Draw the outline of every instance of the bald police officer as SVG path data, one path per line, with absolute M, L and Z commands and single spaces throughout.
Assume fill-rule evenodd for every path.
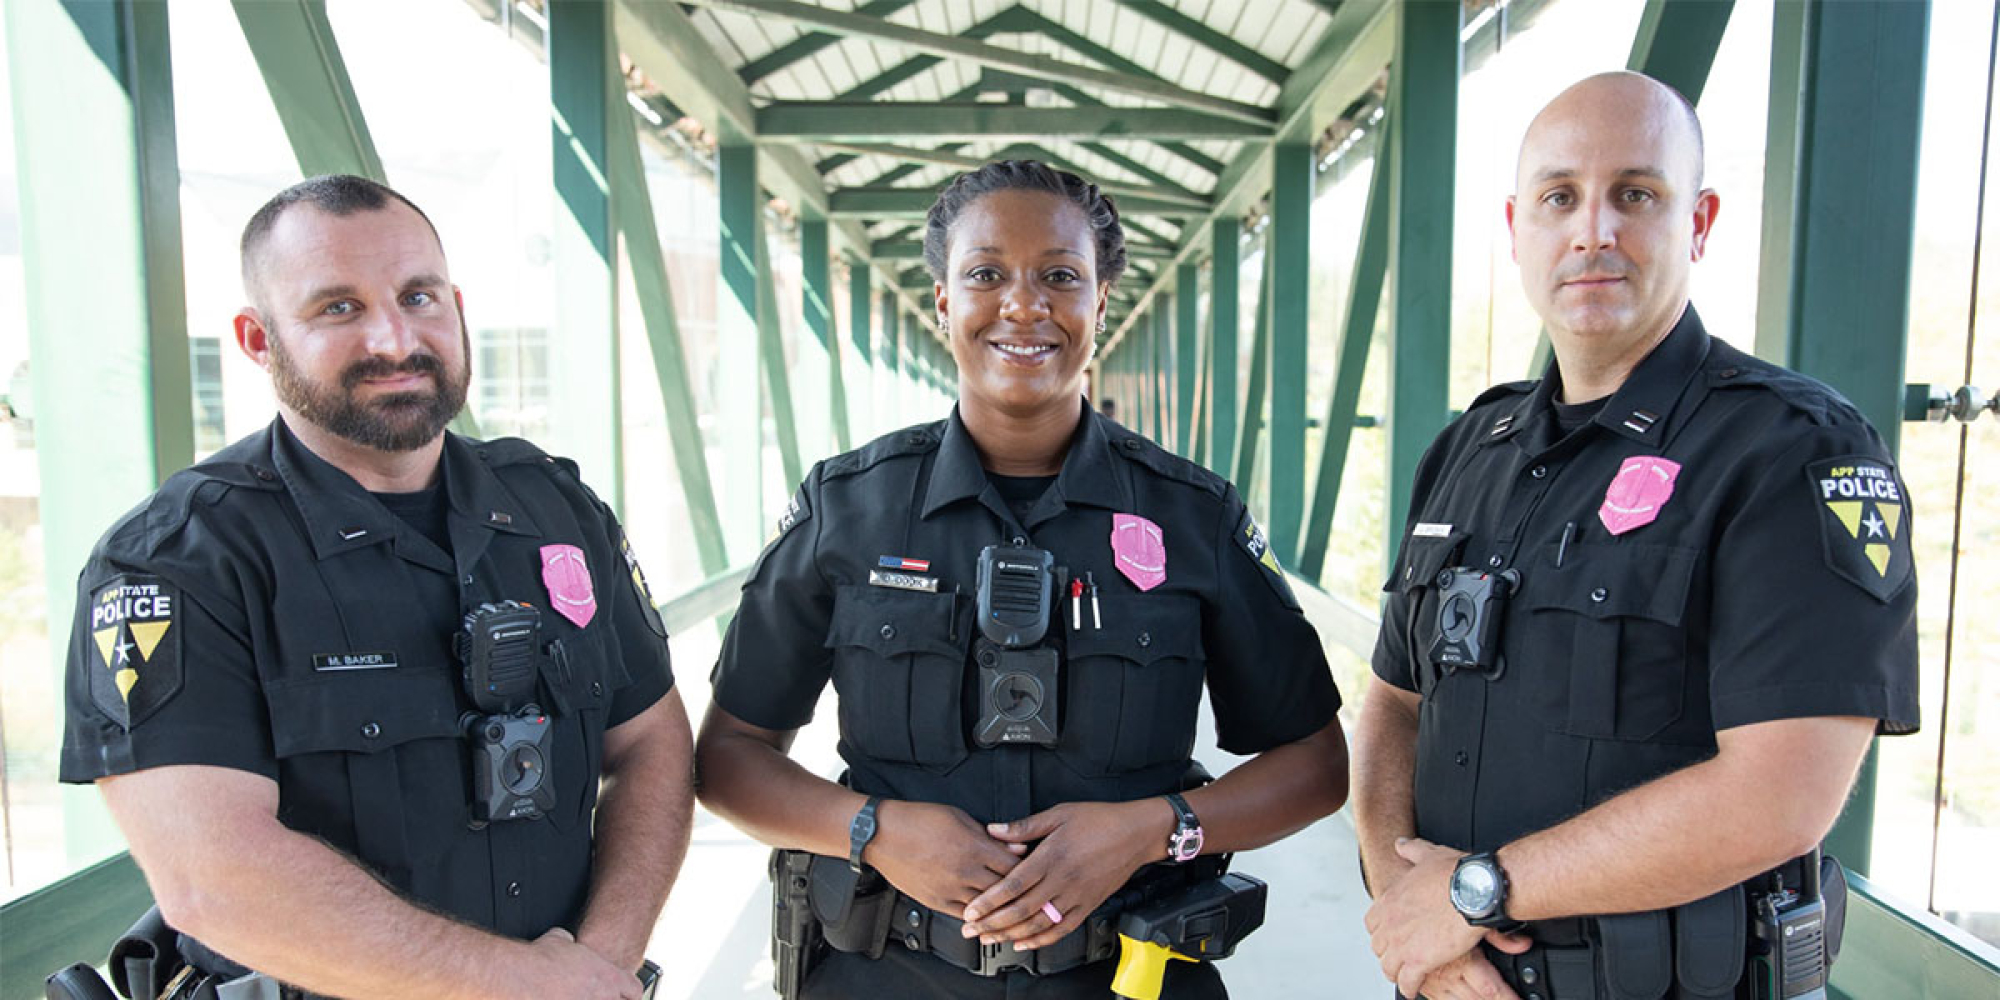
M 1813 851 L 1836 817 L 1872 736 L 1915 731 L 1918 717 L 1910 504 L 1883 441 L 1848 402 L 1826 386 L 1711 340 L 1689 302 L 1688 279 L 1717 219 L 1719 197 L 1701 186 L 1701 131 L 1691 105 L 1667 87 L 1634 73 L 1587 78 L 1548 104 L 1527 130 L 1507 214 L 1524 286 L 1550 337 L 1555 357 L 1542 379 L 1492 388 L 1441 434 L 1420 464 L 1357 734 L 1355 794 L 1365 873 L 1376 900 L 1365 921 L 1384 972 L 1403 995 L 1451 998 L 1731 997 L 1749 989 L 1750 905 L 1769 895 L 1773 909 L 1802 905 L 1819 873 Z
M 466 399 L 469 348 L 460 297 L 429 219 L 398 193 L 358 177 L 315 177 L 278 194 L 249 221 L 242 243 L 247 305 L 233 321 L 239 347 L 271 375 L 280 414 L 269 426 L 174 477 L 101 538 L 82 574 L 69 658 L 62 780 L 97 783 L 193 969 L 174 996 L 214 997 L 217 986 L 257 974 L 315 994 L 375 997 L 639 997 L 641 955 L 686 848 L 691 802 L 691 733 L 670 670 L 665 633 L 614 515 L 578 480 L 575 466 L 517 439 L 476 442 L 444 431 Z M 471 684 L 465 669 L 490 654 L 492 670 Z

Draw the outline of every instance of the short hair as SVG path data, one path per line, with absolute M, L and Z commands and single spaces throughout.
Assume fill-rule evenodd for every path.
M 990 163 L 959 176 L 942 191 L 929 211 L 923 243 L 924 261 L 934 280 L 944 282 L 949 232 L 963 211 L 982 196 L 1000 191 L 1017 190 L 1047 192 L 1072 203 L 1084 213 L 1092 235 L 1098 281 L 1115 283 L 1125 270 L 1128 261 L 1122 224 L 1113 200 L 1092 183 L 1078 175 L 1034 160 L 1009 160 Z
M 1693 139 L 1695 175 L 1694 191 L 1701 191 L 1705 178 L 1705 138 L 1704 131 L 1695 106 L 1679 88 L 1654 78 L 1675 100 L 1683 114 Z
M 256 286 L 256 265 L 273 229 L 289 208 L 302 203 L 334 216 L 343 217 L 366 211 L 378 211 L 390 204 L 391 199 L 408 207 L 420 217 L 437 239 L 437 230 L 425 212 L 406 197 L 385 185 L 367 178 L 345 174 L 330 174 L 308 178 L 277 193 L 253 214 L 243 230 L 240 242 L 240 267 L 245 288 L 254 294 Z

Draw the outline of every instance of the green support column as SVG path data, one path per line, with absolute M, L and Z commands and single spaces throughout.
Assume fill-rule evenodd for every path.
M 1628 68 L 1645 74 L 1676 88 L 1691 102 L 1699 102 L 1716 53 L 1734 7 L 1734 0 L 1648 0 L 1628 60 Z
M 1421 3 L 1401 6 L 1388 105 L 1400 123 L 1422 123 L 1422 127 L 1394 128 L 1390 136 L 1392 319 L 1388 412 L 1389 456 L 1385 559 L 1393 558 L 1401 543 L 1416 467 L 1425 449 L 1448 420 L 1451 313 L 1452 232 L 1457 94 L 1460 71 L 1460 5 Z
M 808 220 L 800 222 L 803 305 L 807 328 L 825 351 L 828 371 L 828 412 L 831 422 L 833 452 L 844 452 L 852 448 L 841 347 L 833 316 L 833 290 L 827 220 Z
M 1823 380 L 1847 396 L 1882 435 L 1892 452 L 1898 447 L 1902 407 L 1929 5 L 1925 2 L 1854 2 L 1814 4 L 1807 11 L 1797 164 L 1789 359 L 1795 369 Z M 1875 801 L 1875 755 L 1872 747 L 1846 808 L 1826 841 L 1827 849 L 1856 871 L 1869 872 Z
M 560 403 L 550 408 L 550 450 L 574 458 L 588 483 L 620 514 L 625 510 L 618 318 L 619 255 L 608 168 L 610 116 L 629 116 L 614 48 L 610 4 L 604 0 L 574 0 L 549 6 L 547 37 L 555 207 L 553 228 L 554 318 L 549 341 L 562 349 L 549 351 L 551 399 Z
M 1175 392 L 1175 451 L 1190 458 L 1194 455 L 1197 371 L 1200 358 L 1199 331 L 1199 268 L 1191 262 L 1179 265 L 1176 273 L 1175 369 L 1177 380 Z
M 902 376 L 901 343 L 903 319 L 893 290 L 885 290 L 882 297 L 881 336 L 878 364 L 877 394 L 879 430 L 888 430 L 907 425 L 911 422 L 902 398 Z
M 1150 378 L 1155 390 L 1153 416 L 1156 440 L 1170 450 L 1178 451 L 1181 443 L 1175 435 L 1175 348 L 1173 322 L 1176 314 L 1174 292 L 1159 295 L 1152 311 L 1151 337 L 1153 345 Z
M 1310 223 L 1315 185 L 1314 154 L 1310 143 L 1280 143 L 1273 148 L 1272 224 L 1266 246 L 1273 259 L 1269 367 L 1271 430 L 1269 458 L 1270 497 L 1266 530 L 1279 559 L 1288 565 L 1296 562 L 1304 509 L 1306 394 L 1310 268 Z
M 1216 220 L 1212 225 L 1210 368 L 1209 373 L 1209 411 L 1210 469 L 1226 476 L 1232 474 L 1238 430 L 1237 385 L 1240 267 L 1240 222 L 1233 217 Z
M 612 203 L 632 275 L 634 293 L 647 334 L 656 377 L 661 392 L 668 435 L 694 541 L 704 574 L 710 577 L 729 569 L 723 525 L 719 514 L 674 301 L 640 153 L 632 114 L 610 116 Z
M 1807 2 L 1803 0 L 1778 0 L 1774 3 L 1768 98 L 1756 326 L 1754 347 L 1756 355 L 1779 364 L 1790 364 L 1793 277 L 1792 240 L 1797 209 L 1795 188 Z
M 132 505 L 193 459 L 193 414 L 181 254 L 179 185 L 167 14 L 162 4 L 121 2 L 9 3 L 5 5 L 19 190 L 20 228 L 33 392 L 30 407 L 38 468 L 47 618 L 54 669 L 61 678 L 79 570 L 98 536 Z M 66 855 L 73 868 L 119 850 L 123 845 L 93 789 L 63 788 Z
M 1251 366 L 1240 412 L 1238 440 L 1235 449 L 1236 469 L 1231 477 L 1246 500 L 1256 507 L 1261 507 L 1269 496 L 1257 475 L 1260 438 L 1265 424 L 1266 388 L 1270 363 L 1270 326 L 1272 278 L 1272 255 L 1266 246 L 1253 327 Z
M 1303 546 L 1297 565 L 1299 572 L 1317 583 L 1323 571 L 1346 461 L 1355 427 L 1359 396 L 1376 322 L 1387 264 L 1391 144 L 1381 144 L 1374 166 L 1338 351 L 1334 391 L 1327 407 L 1319 466 Z
M 757 285 L 762 271 L 762 194 L 758 182 L 757 148 L 748 142 L 724 141 L 717 152 L 720 218 L 720 294 L 717 306 L 719 352 L 716 361 L 716 426 L 720 428 L 725 462 L 719 501 L 725 514 L 725 531 L 732 564 L 741 564 L 759 550 L 764 532 L 762 473 L 763 441 L 761 299 Z
M 1211 467 L 1210 454 L 1212 436 L 1213 340 L 1212 336 L 1201 336 L 1199 340 L 1200 356 L 1198 362 L 1199 370 L 1195 390 L 1194 438 L 1189 458 L 1198 464 Z
M 789 490 L 802 481 L 804 471 L 795 418 L 796 408 L 791 387 L 790 366 L 784 342 L 783 329 L 776 298 L 776 282 L 768 236 L 762 234 L 760 225 L 757 266 L 758 333 L 765 387 L 771 412 L 780 459 L 780 473 Z M 763 211 L 761 192 L 759 198 L 759 217 Z
M 874 332 L 873 289 L 868 262 L 854 258 L 849 265 L 849 305 L 850 309 L 849 340 L 852 347 L 852 364 L 848 371 L 847 384 L 852 387 L 848 395 L 852 426 L 858 441 L 870 440 L 880 429 L 873 410 L 875 393 L 873 374 L 874 358 L 873 342 Z

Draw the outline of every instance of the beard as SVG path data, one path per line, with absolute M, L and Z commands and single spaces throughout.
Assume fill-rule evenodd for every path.
M 271 332 L 270 369 L 277 398 L 308 421 L 330 433 L 361 446 L 387 452 L 408 452 L 422 447 L 438 437 L 465 405 L 469 384 L 469 365 L 456 372 L 449 371 L 440 358 L 428 351 L 418 351 L 397 362 L 375 356 L 355 363 L 342 371 L 337 385 L 317 381 L 300 371 L 283 347 L 283 338 Z M 386 394 L 364 401 L 354 392 L 365 380 L 403 375 L 428 375 L 435 388 Z M 469 359 L 469 334 L 461 322 L 461 338 Z

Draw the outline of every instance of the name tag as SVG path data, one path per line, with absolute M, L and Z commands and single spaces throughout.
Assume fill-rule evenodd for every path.
M 314 669 L 318 671 L 340 671 L 390 669 L 399 666 L 394 652 L 355 652 L 335 654 L 316 654 L 312 657 Z
M 1452 528 L 1451 524 L 1445 523 L 1417 522 L 1412 529 L 1412 535 L 1418 537 L 1447 537 Z
M 938 592 L 939 581 L 934 577 L 912 573 L 873 569 L 868 576 L 870 584 L 876 586 L 930 593 Z

